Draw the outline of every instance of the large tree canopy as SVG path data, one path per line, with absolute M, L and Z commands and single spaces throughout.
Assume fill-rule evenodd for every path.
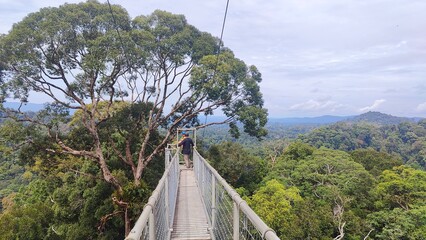
M 85 3 L 63 5 L 58 8 L 46 8 L 31 14 L 15 25 L 9 33 L 1 38 L 1 59 L 4 70 L 1 100 L 13 98 L 26 102 L 31 93 L 37 92 L 49 97 L 57 106 L 80 110 L 82 124 L 90 131 L 97 145 L 99 124 L 108 120 L 114 113 L 113 104 L 117 101 L 129 100 L 131 104 L 143 103 L 147 109 L 144 116 L 134 121 L 141 121 L 146 131 L 142 138 L 146 143 L 154 131 L 163 126 L 168 130 L 163 141 L 153 153 L 158 153 L 173 135 L 177 127 L 195 123 L 199 113 L 212 114 L 214 110 L 221 109 L 227 117 L 222 123 L 230 123 L 233 133 L 238 134 L 236 121 L 243 122 L 246 132 L 258 137 L 265 136 L 266 110 L 262 108 L 263 102 L 258 84 L 261 80 L 261 75 L 254 66 L 248 66 L 242 61 L 236 58 L 229 49 L 218 47 L 218 39 L 189 25 L 183 16 L 157 10 L 149 16 L 140 16 L 131 21 L 126 11 L 119 6 L 110 7 L 106 4 L 90 1 Z M 64 151 L 78 155 L 88 155 L 104 162 L 99 152 L 88 153 L 66 147 L 58 136 L 53 134 Z M 142 145 L 139 153 L 137 179 L 139 179 L 144 166 L 153 157 L 144 155 L 146 146 Z M 52 126 L 42 122 L 53 131 Z
M 117 5 L 102 4 L 96 1 L 88 1 L 80 4 L 65 4 L 57 8 L 44 8 L 37 12 L 30 14 L 14 26 L 8 34 L 0 36 L 0 69 L 1 83 L 0 102 L 16 98 L 25 104 L 33 93 L 52 104 L 36 118 L 21 116 L 16 119 L 30 121 L 43 127 L 58 146 L 50 151 L 70 154 L 95 161 L 101 169 L 103 176 L 119 193 L 123 191 L 123 185 L 112 172 L 109 160 L 111 153 L 121 160 L 131 174 L 135 185 L 139 185 L 144 169 L 164 148 L 174 136 L 178 127 L 187 126 L 203 127 L 207 125 L 228 123 L 234 136 L 239 136 L 237 121 L 243 124 L 245 132 L 260 138 L 266 134 L 265 126 L 267 114 L 259 87 L 261 76 L 255 66 L 248 66 L 240 60 L 216 38 L 189 25 L 184 16 L 157 10 L 150 15 L 131 19 L 125 9 Z M 220 122 L 200 124 L 196 117 L 204 114 L 209 116 L 215 111 L 222 111 L 227 118 Z M 68 132 L 84 135 L 86 145 L 69 143 L 65 137 Z M 78 110 L 71 124 L 65 125 L 69 119 L 66 115 L 66 109 Z M 159 138 L 159 128 L 166 130 Z M 111 134 L 104 132 L 109 129 Z

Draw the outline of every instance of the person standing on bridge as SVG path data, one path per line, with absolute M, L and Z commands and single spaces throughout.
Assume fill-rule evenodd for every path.
M 186 168 L 190 168 L 190 155 L 192 151 L 192 149 L 194 145 L 193 140 L 190 138 L 188 133 L 183 133 L 184 137 L 178 144 L 179 147 L 182 146 L 182 152 L 184 159 Z

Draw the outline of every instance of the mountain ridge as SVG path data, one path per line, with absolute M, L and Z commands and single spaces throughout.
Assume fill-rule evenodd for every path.
M 283 124 L 316 124 L 320 125 L 331 124 L 339 122 L 357 123 L 364 122 L 376 124 L 381 125 L 389 125 L 398 124 L 404 122 L 417 122 L 424 118 L 418 117 L 400 117 L 375 111 L 370 111 L 359 115 L 347 116 L 339 116 L 327 115 L 316 117 L 311 117 L 289 118 L 268 118 L 270 124 L 276 123 Z
M 400 117 L 375 111 L 370 111 L 365 113 L 355 116 L 347 121 L 348 122 L 357 123 L 361 122 L 365 122 L 372 123 L 380 125 L 394 125 L 399 124 L 403 122 L 411 122 L 415 123 L 419 121 L 424 118 L 414 117 L 411 118 L 407 117 Z
M 344 116 L 326 115 L 314 117 L 268 117 L 268 124 L 275 124 L 302 125 L 306 124 L 307 125 L 313 124 L 314 125 L 324 125 L 331 124 L 339 122 L 344 122 L 355 123 L 364 122 L 373 123 L 381 125 L 398 124 L 402 122 L 416 122 L 425 118 L 417 117 L 401 117 L 395 116 L 388 114 L 375 111 L 371 111 L 358 115 Z M 2 104 L 7 108 L 17 109 L 21 106 L 22 111 L 31 111 L 36 112 L 44 108 L 44 104 L 31 103 L 27 103 L 22 105 L 18 102 L 6 102 Z M 209 116 L 204 120 L 208 122 L 220 121 L 226 118 L 222 116 Z M 201 116 L 200 119 L 202 120 L 206 116 Z

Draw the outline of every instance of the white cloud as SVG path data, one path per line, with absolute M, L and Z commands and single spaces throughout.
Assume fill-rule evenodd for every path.
M 292 110 L 325 110 L 325 109 L 333 111 L 337 108 L 341 107 L 342 105 L 337 103 L 333 101 L 327 100 L 315 100 L 311 99 L 305 102 L 292 105 L 289 109 Z
M 416 109 L 418 112 L 425 112 L 426 110 L 426 102 L 419 104 Z
M 360 112 L 370 111 L 376 109 L 385 102 L 387 101 L 384 99 L 378 99 L 380 100 L 375 100 L 373 104 L 371 106 L 367 106 L 359 109 Z

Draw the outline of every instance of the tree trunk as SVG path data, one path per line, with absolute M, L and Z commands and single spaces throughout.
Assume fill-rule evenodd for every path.
M 134 184 L 137 186 L 141 185 L 140 184 L 140 183 L 142 176 L 143 171 L 145 167 L 145 165 L 143 162 L 137 165 L 136 174 L 134 176 Z
M 129 204 L 130 203 L 119 200 L 115 197 L 112 198 L 113 203 L 117 205 L 118 207 L 123 209 L 124 214 L 125 230 L 125 236 L 126 236 L 130 233 L 131 229 L 131 225 L 130 218 L 128 212 Z
M 100 149 L 99 149 L 95 152 L 97 152 L 99 164 L 100 167 L 104 178 L 107 182 L 112 184 L 114 188 L 118 191 L 120 195 L 123 191 L 121 185 L 114 176 L 113 176 L 108 167 L 102 153 Z
M 128 208 L 126 205 L 124 217 L 125 223 L 125 236 L 126 236 L 130 233 L 131 229 L 131 225 L 130 218 L 128 212 Z

